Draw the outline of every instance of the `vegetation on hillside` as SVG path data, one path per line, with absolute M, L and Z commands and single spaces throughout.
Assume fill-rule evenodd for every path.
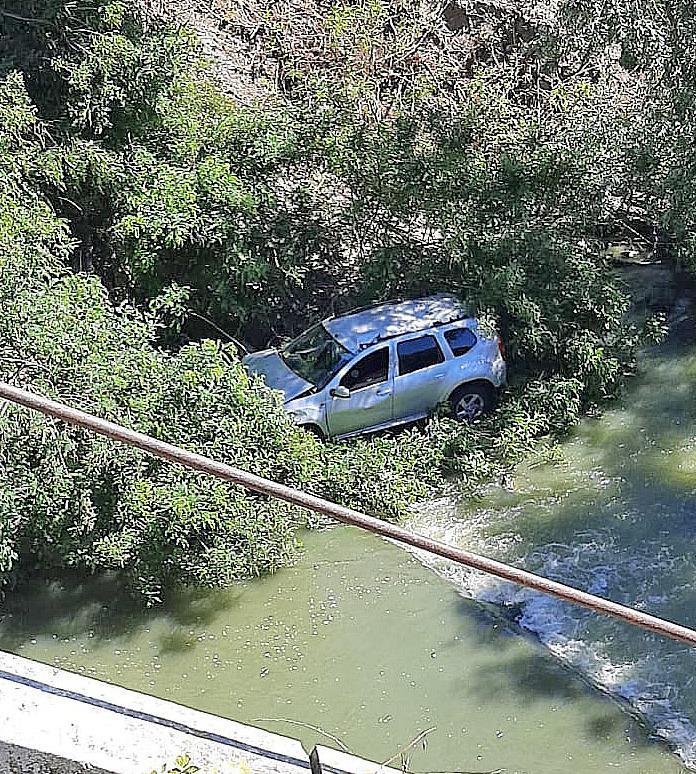
M 518 459 L 537 437 L 563 431 L 583 408 L 617 394 L 645 335 L 628 320 L 629 297 L 605 257 L 608 244 L 629 240 L 668 253 L 684 266 L 696 266 L 693 113 L 696 60 L 689 45 L 695 14 L 685 2 L 558 4 L 450 4 L 430 7 L 406 0 L 245 3 L 245 24 L 230 11 L 224 25 L 257 53 L 260 85 L 254 104 L 221 90 L 194 34 L 133 0 L 6 0 L 0 20 L 0 377 L 233 464 L 389 518 L 397 518 L 452 470 L 471 486 Z M 168 583 L 226 584 L 235 578 L 273 570 L 290 560 L 306 515 L 8 406 L 0 411 L 0 583 L 10 584 L 31 568 L 119 569 L 147 600 L 155 603 Z M 295 333 L 316 317 L 366 301 L 440 290 L 457 291 L 498 327 L 506 342 L 515 384 L 498 414 L 471 428 L 442 417 L 400 436 L 327 446 L 290 424 L 276 395 L 243 372 L 233 346 L 213 342 L 207 321 L 255 345 Z

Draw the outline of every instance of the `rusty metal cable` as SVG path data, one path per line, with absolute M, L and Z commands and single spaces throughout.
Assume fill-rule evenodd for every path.
M 354 526 L 434 554 L 456 563 L 616 618 L 628 623 L 696 647 L 696 631 L 681 625 L 617 603 L 535 574 L 465 550 L 436 541 L 360 512 L 303 492 L 178 447 L 14 386 L 0 382 L 0 397 L 25 407 L 129 445 L 153 455 L 309 510 L 329 516 L 343 523 Z

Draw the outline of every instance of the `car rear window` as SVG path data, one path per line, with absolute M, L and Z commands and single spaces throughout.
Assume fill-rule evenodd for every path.
M 457 357 L 466 354 L 477 343 L 477 339 L 474 333 L 469 328 L 456 328 L 445 332 L 444 336 L 454 356 Z
M 429 334 L 419 338 L 400 342 L 397 346 L 397 351 L 400 375 L 411 373 L 445 361 L 444 356 L 435 338 Z

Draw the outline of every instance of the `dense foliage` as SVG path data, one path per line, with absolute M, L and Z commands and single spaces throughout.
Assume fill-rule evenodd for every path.
M 244 13 L 262 21 L 252 42 L 231 10 L 225 25 L 257 52 L 259 74 L 246 101 L 219 88 L 195 35 L 133 0 L 6 0 L 0 20 L 0 376 L 192 449 L 393 519 L 449 469 L 472 485 L 518 459 L 537 437 L 563 431 L 586 406 L 617 393 L 643 335 L 626 318 L 630 300 L 605 255 L 609 245 L 633 239 L 641 249 L 667 250 L 686 265 L 694 264 L 693 54 L 683 41 L 694 22 L 687 4 L 638 3 L 651 43 L 634 34 L 636 6 L 603 1 L 589 18 L 572 3 L 507 10 L 453 3 L 426 14 L 418 2 L 314 2 L 311 15 L 288 2 L 244 5 Z M 122 569 L 135 589 L 154 602 L 167 582 L 223 584 L 237 577 L 276 569 L 291 558 L 303 514 L 7 406 L 0 413 L 3 480 L 0 490 L 0 581 L 7 583 L 29 568 Z M 219 328 L 256 345 L 296 332 L 314 317 L 361 302 L 437 290 L 457 290 L 503 333 L 515 377 L 512 393 L 494 418 L 469 428 L 444 417 L 398 437 L 327 446 L 290 424 L 276 396 L 241 370 L 234 347 L 201 339 Z
M 246 375 L 233 352 L 207 340 L 170 354 L 154 347 L 158 320 L 125 304 L 114 306 L 98 277 L 65 270 L 73 244 L 67 225 L 58 220 L 31 180 L 50 169 L 53 185 L 62 186 L 61 167 L 54 165 L 54 149 L 44 147 L 44 133 L 18 75 L 12 75 L 0 88 L 0 142 L 4 152 L 0 218 L 0 371 L 2 377 L 157 436 L 270 477 L 396 517 L 423 490 L 427 470 L 414 477 L 420 463 L 413 453 L 402 456 L 411 476 L 400 476 L 385 442 L 349 447 L 339 456 L 291 423 L 275 394 Z M 0 492 L 0 572 L 5 581 L 26 566 L 124 569 L 134 587 L 153 601 L 158 598 L 162 582 L 173 581 L 219 585 L 238 577 L 273 570 L 290 559 L 295 545 L 294 530 L 303 517 L 285 506 L 152 459 L 79 430 L 65 428 L 10 405 L 1 414 L 3 480 Z

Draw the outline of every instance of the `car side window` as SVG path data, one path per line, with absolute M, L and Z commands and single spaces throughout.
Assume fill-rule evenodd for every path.
M 389 347 L 383 347 L 367 355 L 353 364 L 341 380 L 340 385 L 345 387 L 352 391 L 384 382 L 388 379 L 389 367 Z
M 412 339 L 398 343 L 397 349 L 399 368 L 399 375 L 408 374 L 442 362 L 445 358 L 434 336 L 426 335 L 415 339 Z
M 469 328 L 456 328 L 445 332 L 444 336 L 454 356 L 458 357 L 465 354 L 474 347 L 477 342 L 475 334 Z

